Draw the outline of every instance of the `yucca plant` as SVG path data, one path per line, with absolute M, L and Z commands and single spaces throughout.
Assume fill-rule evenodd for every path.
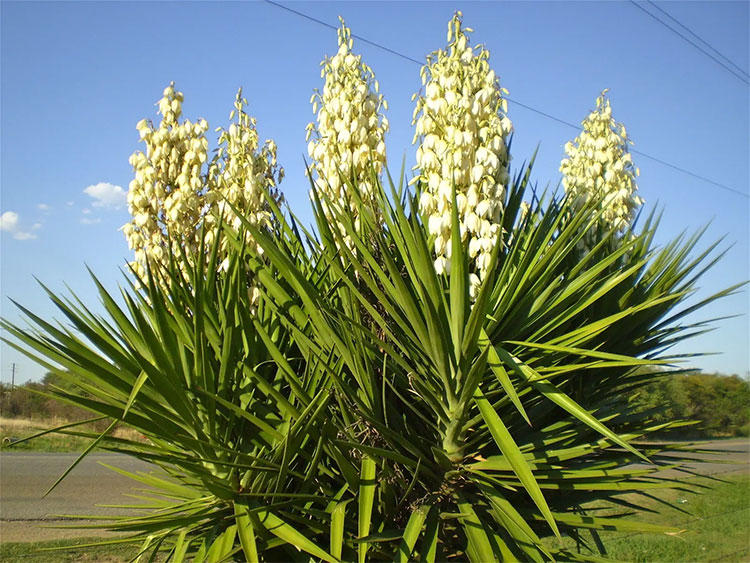
M 87 433 L 71 423 L 55 431 L 90 437 L 92 443 L 71 468 L 96 446 L 155 464 L 154 473 L 127 474 L 146 488 L 129 517 L 113 517 L 95 526 L 127 533 L 120 541 L 140 543 L 139 555 L 178 561 L 495 561 L 599 560 L 605 553 L 597 531 L 675 531 L 628 520 L 624 513 L 636 506 L 619 495 L 681 485 L 653 474 L 691 459 L 698 449 L 644 441 L 650 433 L 679 428 L 684 422 L 660 423 L 631 407 L 631 395 L 654 376 L 653 367 L 675 363 L 669 347 L 705 327 L 703 323 L 681 324 L 684 316 L 740 287 L 735 286 L 691 306 L 685 304 L 700 276 L 715 260 L 717 244 L 694 256 L 701 233 L 657 248 L 653 242 L 659 217 L 609 227 L 606 195 L 538 193 L 531 181 L 531 162 L 509 178 L 510 120 L 486 50 L 471 51 L 458 13 L 449 26 L 450 50 L 436 53 L 423 73 L 428 98 L 419 98 L 420 172 L 408 183 L 403 168 L 394 183 L 384 167 L 382 100 L 368 90 L 375 77 L 351 52 L 351 34 L 343 27 L 321 101 L 340 111 L 333 120 L 326 107 L 314 144 L 310 178 L 316 228 L 307 232 L 280 206 L 275 177 L 275 144 L 259 156 L 254 121 L 242 112 L 243 135 L 227 134 L 227 155 L 248 166 L 220 166 L 225 193 L 215 189 L 216 174 L 201 174 L 195 151 L 174 154 L 190 165 L 191 182 L 211 195 L 211 203 L 172 218 L 151 177 L 176 193 L 187 184 L 168 175 L 172 161 L 136 159 L 138 187 L 156 199 L 133 201 L 137 256 L 128 287 L 117 298 L 97 282 L 104 312 L 96 315 L 82 300 L 49 294 L 66 319 L 65 325 L 48 322 L 22 307 L 32 328 L 2 322 L 11 344 L 76 386 L 80 394 L 57 388 L 50 396 L 81 407 L 111 424 L 103 434 Z M 146 437 L 146 444 L 109 435 L 117 424 L 133 427 Z M 150 224 L 152 210 L 167 225 L 147 237 L 137 227 Z M 350 112 L 353 88 L 367 112 Z M 175 243 L 173 220 L 192 244 Z M 340 151 L 331 130 L 356 147 Z M 477 105 L 455 102 L 467 92 L 476 97 Z M 337 166 L 344 151 L 357 166 Z M 242 186 L 253 198 L 229 198 Z M 574 539 L 577 549 L 561 541 L 564 534 Z
M 638 525 L 616 519 L 581 517 L 581 506 L 595 498 L 608 499 L 625 490 L 642 490 L 669 484 L 647 478 L 661 463 L 659 447 L 640 451 L 631 443 L 662 427 L 630 414 L 627 394 L 644 381 L 641 368 L 670 361 L 658 355 L 690 328 L 671 325 L 682 314 L 670 315 L 691 290 L 697 262 L 687 258 L 697 239 L 652 254 L 653 221 L 614 253 L 581 261 L 572 269 L 568 262 L 586 228 L 597 221 L 597 202 L 569 222 L 568 200 L 537 206 L 521 220 L 518 213 L 530 170 L 517 177 L 504 204 L 503 226 L 513 234 L 512 243 L 496 245 L 490 276 L 472 305 L 469 291 L 465 249 L 456 235 L 452 241 L 454 268 L 448 276 L 435 274 L 427 231 L 417 212 L 408 211 L 401 187 L 380 198 L 387 228 L 357 237 L 351 218 L 342 213 L 338 222 L 344 230 L 327 230 L 319 209 L 320 229 L 333 238 L 344 236 L 355 242 L 355 252 L 327 253 L 334 243 L 318 249 L 340 289 L 330 309 L 324 305 L 331 297 L 290 270 L 291 264 L 262 233 L 254 233 L 284 278 L 294 280 L 298 301 L 316 337 L 309 340 L 309 354 L 338 356 L 350 378 L 338 379 L 340 411 L 351 429 L 347 445 L 376 464 L 375 509 L 351 514 L 351 541 L 371 533 L 372 543 L 357 550 L 387 560 L 396 559 L 465 557 L 474 560 L 580 557 L 541 546 L 538 536 L 561 529 L 582 540 L 580 529 L 632 529 Z M 629 470 L 623 467 L 640 459 L 654 462 L 649 469 Z M 419 194 L 405 200 L 416 211 Z M 289 316 L 289 326 L 302 331 Z
M 140 431 L 149 444 L 90 434 L 94 446 L 132 455 L 160 466 L 164 473 L 130 475 L 153 490 L 134 517 L 111 519 L 100 526 L 130 533 L 128 541 L 144 541 L 143 550 L 168 552 L 171 560 L 350 560 L 535 560 L 591 558 L 583 552 L 566 551 L 543 536 L 567 534 L 588 546 L 588 530 L 661 531 L 623 518 L 588 515 L 585 507 L 595 499 L 618 503 L 617 494 L 680 484 L 650 477 L 662 465 L 681 461 L 661 454 L 668 446 L 638 445 L 641 438 L 664 427 L 630 411 L 626 398 L 647 379 L 638 368 L 670 361 L 658 355 L 691 328 L 677 325 L 678 306 L 691 291 L 706 255 L 689 258 L 698 237 L 657 250 L 651 248 L 655 220 L 609 256 L 592 255 L 571 267 L 568 259 L 597 213 L 594 205 L 568 220 L 567 201 L 542 197 L 523 218 L 519 211 L 530 177 L 530 167 L 516 177 L 504 203 L 503 226 L 512 237 L 494 247 L 490 274 L 473 303 L 469 294 L 465 245 L 454 235 L 451 274 L 437 275 L 415 195 L 392 185 L 388 193 L 378 184 L 385 228 L 354 228 L 353 215 L 338 211 L 339 229 L 329 229 L 318 198 L 316 209 L 322 241 L 302 232 L 274 206 L 281 228 L 273 233 L 245 224 L 258 246 L 249 248 L 244 234 L 227 234 L 233 242 L 226 273 L 197 261 L 188 276 L 177 265 L 158 274 L 169 279 L 169 289 L 149 270 L 147 284 L 123 292 L 121 303 L 99 286 L 106 315 L 94 315 L 83 303 L 50 295 L 72 326 L 53 325 L 22 309 L 37 328 L 29 331 L 4 322 L 21 349 L 86 392 L 86 398 L 60 390 L 53 396 Z M 260 288 L 261 299 L 254 308 L 249 279 Z M 630 464 L 646 460 L 653 465 L 635 468 Z M 69 427 L 61 431 L 88 435 Z

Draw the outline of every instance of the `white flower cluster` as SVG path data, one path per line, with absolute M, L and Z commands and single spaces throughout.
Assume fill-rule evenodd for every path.
M 353 55 L 351 32 L 340 17 L 341 27 L 338 31 L 338 54 L 323 60 L 321 73 L 324 83 L 322 94 L 318 91 L 312 96 L 313 112 L 317 114 L 317 123 L 310 123 L 307 127 L 308 153 L 312 160 L 311 170 L 315 175 L 315 184 L 318 190 L 328 198 L 335 209 L 330 209 L 326 201 L 322 202 L 325 215 L 333 222 L 335 214 L 347 210 L 353 215 L 355 230 L 361 226 L 357 201 L 350 191 L 350 185 L 356 187 L 363 204 L 377 214 L 377 206 L 373 204 L 375 177 L 380 175 L 386 160 L 385 135 L 389 127 L 388 121 L 381 111 L 387 109 L 387 103 L 379 92 L 379 87 L 372 70 L 362 62 L 361 55 Z M 351 248 L 351 241 L 346 237 L 346 245 Z
M 130 158 L 136 176 L 129 186 L 128 207 L 133 219 L 121 228 L 136 256 L 131 266 L 139 278 L 144 278 L 148 261 L 168 267 L 170 251 L 183 271 L 186 265 L 181 258 L 183 250 L 189 262 L 199 253 L 201 228 L 205 227 L 205 243 L 208 248 L 215 239 L 219 221 L 238 229 L 241 222 L 229 202 L 251 223 L 269 228 L 272 222 L 272 214 L 265 193 L 269 193 L 275 201 L 280 202 L 281 196 L 277 187 L 283 176 L 283 169 L 278 166 L 275 143 L 268 141 L 260 148 L 255 120 L 243 110 L 247 103 L 239 90 L 230 118 L 237 121 L 220 134 L 218 152 L 212 161 L 208 162 L 207 122 L 202 119 L 195 124 L 187 120 L 180 123 L 183 94 L 175 90 L 173 82 L 165 90 L 158 104 L 162 119 L 157 129 L 145 118 L 136 126 L 146 146 L 146 153 L 136 151 Z M 220 241 L 220 269 L 226 266 L 226 239 Z M 209 172 L 203 173 L 205 164 Z M 253 243 L 248 234 L 248 244 Z
M 424 95 L 419 96 L 414 113 L 416 128 L 414 141 L 421 140 L 417 153 L 417 175 L 412 181 L 421 184 L 420 210 L 426 216 L 429 233 L 434 237 L 435 267 L 438 274 L 450 271 L 452 210 L 454 187 L 461 234 L 464 243 L 468 238 L 468 250 L 473 263 L 470 276 L 472 297 L 486 275 L 491 253 L 497 239 L 506 185 L 509 178 L 508 169 L 509 155 L 506 142 L 513 125 L 506 115 L 508 102 L 502 96 L 508 92 L 499 87 L 499 81 L 489 64 L 489 52 L 481 46 L 473 48 L 468 45 L 467 28 L 462 29 L 462 13 L 457 11 L 448 27 L 448 50 L 432 53 L 421 73 Z
M 202 166 L 207 160 L 208 144 L 204 134 L 208 128 L 207 122 L 202 119 L 195 123 L 189 121 L 179 122 L 182 111 L 183 94 L 175 90 L 173 82 L 163 91 L 163 97 L 158 104 L 162 119 L 157 129 L 145 118 L 137 124 L 137 129 L 146 145 L 146 153 L 137 151 L 129 158 L 136 177 L 130 182 L 128 194 L 128 208 L 133 220 L 122 227 L 130 247 L 135 253 L 135 260 L 131 265 L 139 277 L 144 277 L 146 261 L 150 259 L 165 265 L 169 262 L 169 241 L 174 256 L 180 256 L 180 247 L 184 248 L 187 256 L 195 255 L 198 243 L 196 234 L 204 207 Z
M 268 140 L 259 149 L 259 138 L 256 127 L 256 120 L 243 111 L 248 101 L 242 97 L 242 90 L 240 89 L 235 100 L 234 109 L 230 114 L 230 120 L 237 118 L 236 122 L 231 124 L 228 130 L 223 130 L 219 138 L 219 149 L 210 171 L 211 185 L 205 196 L 210 210 L 206 216 L 206 225 L 215 225 L 220 221 L 238 230 L 243 222 L 232 208 L 233 205 L 249 223 L 270 229 L 272 222 L 272 213 L 266 197 L 268 193 L 278 204 L 283 199 L 277 187 L 283 178 L 284 170 L 278 165 L 276 144 L 272 140 Z M 256 246 L 249 232 L 246 242 L 262 254 L 262 248 Z M 209 231 L 206 236 L 207 245 L 213 240 L 214 231 Z M 222 255 L 226 250 L 226 239 L 221 241 Z
M 581 209 L 591 197 L 601 198 L 603 209 L 600 221 L 603 229 L 607 230 L 614 229 L 621 233 L 628 228 L 639 206 L 643 204 L 643 200 L 635 194 L 637 188 L 636 181 L 639 171 L 634 165 L 628 149 L 629 140 L 624 126 L 613 119 L 610 103 L 604 90 L 596 100 L 596 110 L 592 111 L 582 122 L 583 130 L 575 140 L 565 145 L 566 158 L 561 161 L 560 171 L 563 175 L 562 183 L 565 191 L 573 197 L 573 209 Z M 592 241 L 584 242 L 584 246 L 589 246 Z

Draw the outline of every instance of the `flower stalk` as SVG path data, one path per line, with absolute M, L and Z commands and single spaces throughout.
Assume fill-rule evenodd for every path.
M 176 260 L 184 273 L 197 257 L 202 243 L 207 249 L 212 247 L 222 222 L 236 230 L 242 226 L 242 217 L 250 223 L 268 229 L 272 227 L 273 217 L 268 198 L 279 204 L 283 199 L 278 187 L 284 172 L 277 162 L 277 147 L 270 139 L 260 146 L 255 120 L 245 112 L 246 101 L 239 89 L 230 118 L 235 120 L 227 130 L 221 130 L 217 155 L 208 163 L 207 121 L 202 119 L 194 124 L 188 120 L 181 122 L 183 95 L 170 83 L 158 104 L 162 119 L 157 129 L 146 118 L 138 123 L 137 128 L 146 146 L 146 152 L 137 151 L 129 158 L 135 172 L 128 194 L 128 207 L 133 219 L 121 228 L 136 256 L 131 266 L 139 279 L 145 279 L 147 262 L 151 261 L 164 269 L 169 269 L 170 257 L 186 256 L 189 264 Z M 219 269 L 227 268 L 228 242 L 225 236 L 219 242 Z M 262 253 L 248 233 L 245 243 Z
M 205 219 L 208 228 L 207 243 L 211 242 L 217 230 L 219 220 L 237 230 L 242 226 L 242 217 L 251 224 L 267 229 L 272 227 L 274 219 L 268 197 L 278 205 L 284 200 L 278 187 L 284 176 L 284 169 L 278 164 L 276 143 L 268 139 L 261 147 L 255 119 L 246 113 L 247 100 L 243 97 L 241 88 L 237 94 L 230 117 L 235 120 L 227 130 L 221 130 L 218 151 L 209 171 L 210 187 L 206 195 L 206 201 L 210 211 Z M 249 232 L 245 234 L 245 243 L 262 254 L 263 250 L 255 242 Z M 223 257 L 227 252 L 227 239 L 222 239 L 220 248 Z M 222 262 L 221 266 L 226 269 L 226 262 Z

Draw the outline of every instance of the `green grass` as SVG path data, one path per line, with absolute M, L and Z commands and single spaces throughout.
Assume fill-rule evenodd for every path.
M 0 561 L 20 561 L 32 563 L 123 563 L 131 560 L 137 555 L 140 543 L 90 547 L 81 547 L 102 540 L 81 538 L 73 540 L 61 540 L 27 543 L 0 543 Z M 46 551 L 54 548 L 69 548 L 63 551 Z
M 84 438 L 49 434 L 34 440 L 13 445 L 4 444 L 0 446 L 0 451 L 29 451 L 52 452 L 82 452 L 91 440 L 82 439 Z M 15 438 L 25 438 L 16 434 L 11 434 Z M 1 438 L 5 439 L 7 435 L 3 434 Z
M 29 441 L 10 445 L 6 443 L 6 439 L 22 439 L 33 435 L 45 429 L 52 428 L 66 423 L 66 421 L 52 420 L 35 420 L 0 418 L 0 451 L 30 451 L 53 452 L 81 452 L 91 443 L 91 439 L 55 433 L 51 433 Z M 115 436 L 133 439 L 142 439 L 138 433 L 130 429 L 115 429 Z M 81 430 L 92 431 L 91 426 L 81 426 Z
M 620 561 L 657 563 L 726 561 L 731 562 L 750 562 L 750 474 L 729 473 L 713 477 L 696 477 L 684 480 L 684 490 L 665 489 L 654 494 L 655 499 L 648 499 L 632 494 L 621 497 L 657 512 L 644 512 L 631 515 L 627 519 L 670 526 L 682 531 L 677 535 L 651 534 L 626 534 L 609 532 L 599 534 L 609 558 Z M 573 541 L 566 537 L 566 544 L 575 550 Z M 595 549 L 593 540 L 590 545 Z
M 686 484 L 692 491 L 698 491 L 701 485 L 709 486 L 713 489 L 697 495 L 673 490 L 663 492 L 659 498 L 670 503 L 673 507 L 662 507 L 659 514 L 644 514 L 639 516 L 645 521 L 667 524 L 684 531 L 677 538 L 643 534 L 604 540 L 610 555 L 616 559 L 631 561 L 708 561 L 721 560 L 738 562 L 750 561 L 750 475 L 745 474 L 728 476 L 720 474 L 721 483 L 705 477 L 690 479 Z M 654 501 L 651 507 L 659 508 Z M 689 513 L 685 514 L 675 506 Z

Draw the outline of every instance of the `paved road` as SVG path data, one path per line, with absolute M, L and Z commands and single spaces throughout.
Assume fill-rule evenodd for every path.
M 123 514 L 129 511 L 101 507 L 94 504 L 131 504 L 137 502 L 121 495 L 132 492 L 140 484 L 102 466 L 101 462 L 129 471 L 153 471 L 154 467 L 124 455 L 103 453 L 89 455 L 70 473 L 54 491 L 45 498 L 41 497 L 55 481 L 75 460 L 79 454 L 26 452 L 1 452 L 0 457 L 0 542 L 33 541 L 78 535 L 93 536 L 91 531 L 54 530 L 38 526 L 61 523 L 53 516 L 59 514 L 101 515 L 117 513 Z
M 0 541 L 33 541 L 78 535 L 93 536 L 90 530 L 77 531 L 40 528 L 40 525 L 55 523 L 52 514 L 66 514 L 103 515 L 117 513 L 117 509 L 98 507 L 94 504 L 122 504 L 132 502 L 122 495 L 130 492 L 140 484 L 100 466 L 99 461 L 130 471 L 146 471 L 155 470 L 152 466 L 118 454 L 91 454 L 45 499 L 40 498 L 56 479 L 75 459 L 77 454 L 2 452 L 0 456 Z M 701 474 L 713 474 L 731 471 L 750 471 L 750 441 L 746 439 L 711 442 L 711 447 L 729 450 L 720 457 L 730 464 L 705 462 L 689 464 L 686 468 Z M 662 477 L 671 478 L 689 477 L 683 472 L 660 472 Z
M 696 456 L 706 460 L 705 462 L 694 462 L 683 465 L 681 469 L 703 475 L 711 475 L 737 471 L 750 471 L 750 438 L 735 439 L 711 442 L 706 444 L 705 449 L 723 450 L 721 452 L 706 454 L 696 454 Z M 666 470 L 658 473 L 657 476 L 668 478 L 687 478 L 691 477 L 685 471 L 675 470 Z M 680 456 L 676 452 L 674 456 Z

